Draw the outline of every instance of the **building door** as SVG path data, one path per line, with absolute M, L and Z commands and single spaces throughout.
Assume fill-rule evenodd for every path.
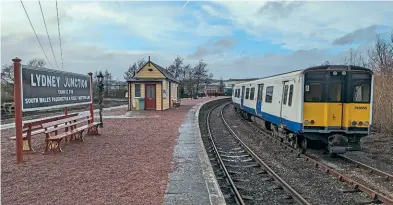
M 146 84 L 145 87 L 145 109 L 156 109 L 156 85 L 154 84 Z

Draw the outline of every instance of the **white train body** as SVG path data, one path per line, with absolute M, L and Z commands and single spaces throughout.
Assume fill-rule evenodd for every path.
M 267 129 L 271 130 L 289 141 L 294 140 L 299 143 L 304 139 L 319 140 L 331 145 L 341 144 L 336 141 L 354 142 L 358 143 L 360 138 L 367 135 L 371 124 L 372 114 L 372 103 L 373 75 L 372 71 L 366 68 L 356 66 L 334 65 L 326 65 L 300 70 L 264 78 L 257 80 L 236 84 L 233 89 L 232 102 L 237 110 L 247 114 L 248 118 L 261 119 Z
M 257 116 L 266 121 L 273 123 L 273 124 L 286 126 L 289 131 L 296 132 L 301 131 L 302 127 L 302 102 L 301 104 L 303 83 L 301 71 L 296 71 L 289 73 L 283 74 L 249 82 L 242 83 L 235 85 L 232 100 L 240 109 Z M 284 100 L 283 94 L 285 85 L 288 87 L 287 96 Z M 244 88 L 244 98 L 241 97 L 243 86 Z M 239 97 L 235 97 L 236 91 L 239 92 Z M 254 94 L 252 97 L 252 88 L 254 90 Z M 248 97 L 247 94 L 247 89 L 249 89 Z M 273 90 L 272 95 L 270 95 L 272 88 Z

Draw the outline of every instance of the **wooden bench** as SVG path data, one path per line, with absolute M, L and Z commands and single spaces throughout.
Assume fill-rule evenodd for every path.
M 46 153 L 49 151 L 57 151 L 62 152 L 60 144 L 64 137 L 67 143 L 67 138 L 70 137 L 69 141 L 78 140 L 83 141 L 83 133 L 86 129 L 88 132 L 88 134 L 93 134 L 98 135 L 98 126 L 102 123 L 93 121 L 92 117 L 89 115 L 79 115 L 74 117 L 68 118 L 46 123 L 42 125 L 45 131 L 46 137 L 45 141 L 46 143 L 46 147 L 44 153 Z M 79 127 L 77 126 L 82 124 L 87 123 Z M 64 132 L 59 133 L 63 128 Z
M 34 151 L 31 144 L 32 136 L 42 134 L 46 131 L 45 130 L 42 125 L 45 123 L 52 122 L 58 120 L 74 117 L 78 115 L 78 113 L 74 113 L 69 115 L 57 116 L 45 119 L 39 120 L 34 121 L 26 123 L 23 123 L 22 127 L 23 147 L 23 152 L 29 153 L 30 152 L 34 152 Z M 15 136 L 8 138 L 12 140 L 16 140 L 16 136 Z

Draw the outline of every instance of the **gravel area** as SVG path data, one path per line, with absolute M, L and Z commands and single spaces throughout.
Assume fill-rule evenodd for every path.
M 340 158 L 331 158 L 326 155 L 322 154 L 322 152 L 313 150 L 308 150 L 306 154 L 332 167 L 341 173 L 349 177 L 357 182 L 365 185 L 371 189 L 376 191 L 388 197 L 393 198 L 393 181 L 389 181 L 384 178 L 376 173 L 370 173 L 369 169 L 361 167 L 357 168 L 355 164 L 344 160 Z
M 40 153 L 44 150 L 44 136 L 36 136 L 33 140 L 33 146 L 38 153 L 24 156 L 25 162 L 21 164 L 15 164 L 15 142 L 6 138 L 14 134 L 14 129 L 3 130 L 1 140 L 1 160 L 2 164 L 1 183 L 2 204 L 128 204 L 162 204 L 169 174 L 171 170 L 172 153 L 178 133 L 179 126 L 186 117 L 188 110 L 197 103 L 210 100 L 207 98 L 190 101 L 184 100 L 179 108 L 156 112 L 160 114 L 159 118 L 116 119 L 104 119 L 104 128 L 100 130 L 102 136 L 85 136 L 85 142 L 70 143 L 64 144 L 62 153 L 44 155 Z M 118 114 L 123 111 L 106 111 L 104 115 Z
M 389 173 L 393 173 L 393 136 L 389 136 L 376 133 L 371 135 L 370 135 L 361 139 L 361 151 L 349 152 L 345 155 L 351 158 L 371 166 Z
M 354 204 L 368 200 L 367 196 L 363 193 L 344 193 L 341 191 L 352 189 L 347 184 L 342 183 L 328 175 L 321 170 L 313 168 L 310 163 L 306 163 L 281 147 L 263 135 L 253 131 L 250 126 L 241 121 L 236 115 L 231 104 L 224 112 L 224 115 L 230 125 L 243 141 L 282 178 L 290 185 L 307 199 L 311 204 Z

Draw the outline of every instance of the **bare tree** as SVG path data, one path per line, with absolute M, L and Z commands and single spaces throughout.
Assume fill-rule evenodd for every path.
M 207 67 L 207 64 L 201 59 L 198 63 L 194 68 L 194 73 L 196 84 L 196 95 L 198 95 L 200 88 L 201 84 L 205 82 L 209 79 L 208 70 L 206 67 Z
M 136 72 L 146 64 L 146 61 L 143 59 L 142 59 L 138 61 L 129 66 L 128 70 L 125 72 L 124 77 L 125 80 L 129 80 L 133 78 L 136 74 Z
M 367 63 L 364 59 L 361 53 L 356 52 L 355 50 L 351 48 L 349 52 L 349 56 L 344 58 L 344 62 L 342 62 L 346 65 L 351 65 L 367 67 Z
M 45 67 L 46 63 L 44 59 L 35 58 L 31 60 L 28 62 L 29 67 L 30 66 L 37 67 L 41 67 L 41 68 Z
M 373 49 L 369 50 L 368 52 L 372 67 L 372 69 L 376 72 L 389 75 L 392 75 L 393 59 L 393 33 L 392 31 L 391 38 L 391 42 L 384 41 L 378 34 L 377 39 L 377 40 L 375 45 Z
M 168 67 L 168 71 L 177 79 L 180 77 L 182 77 L 183 69 L 182 65 L 183 63 L 183 59 L 179 56 L 177 56 L 173 63 L 173 64 Z
M 368 52 L 370 63 L 369 61 L 369 66 L 374 72 L 374 85 L 373 112 L 373 126 L 379 132 L 387 134 L 393 134 L 393 83 L 392 85 L 393 77 L 393 31 L 392 31 L 390 40 L 385 40 L 378 35 L 374 48 L 370 49 Z

